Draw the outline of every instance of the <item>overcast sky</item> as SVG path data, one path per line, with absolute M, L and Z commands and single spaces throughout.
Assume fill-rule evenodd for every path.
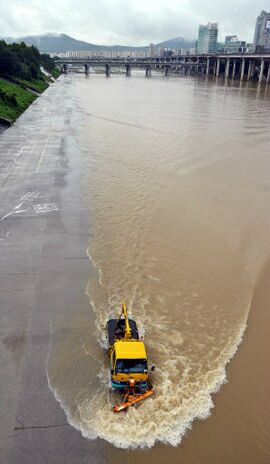
M 225 35 L 236 34 L 243 40 L 253 41 L 254 27 L 256 18 L 262 9 L 270 11 L 270 0 L 264 0 L 49 0 L 45 1 L 35 0 L 0 0 L 0 35 L 13 37 L 50 32 L 61 32 L 66 33 L 76 38 L 99 44 L 116 44 L 139 45 L 149 44 L 150 42 L 157 43 L 164 40 L 181 36 L 187 39 L 194 39 L 197 35 L 198 24 L 203 24 L 210 21 L 219 23 L 219 40 L 223 40 Z

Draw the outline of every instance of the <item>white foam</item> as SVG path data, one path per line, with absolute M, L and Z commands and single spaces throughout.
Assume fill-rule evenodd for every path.
M 167 376 L 167 370 L 163 370 L 157 367 L 155 377 L 155 382 L 156 397 L 148 400 L 138 408 L 131 408 L 126 415 L 115 415 L 111 410 L 112 405 L 109 391 L 110 379 L 108 366 L 102 366 L 98 375 L 99 388 L 96 394 L 92 397 L 86 398 L 82 403 L 78 404 L 79 420 L 71 414 L 67 404 L 63 404 L 58 392 L 54 390 L 55 397 L 66 411 L 69 423 L 81 432 L 83 436 L 89 439 L 101 438 L 120 448 L 148 448 L 159 442 L 175 446 L 180 444 L 185 433 L 192 426 L 192 422 L 196 419 L 207 419 L 213 407 L 212 395 L 217 392 L 226 381 L 226 365 L 235 354 L 242 339 L 246 326 L 246 322 L 239 330 L 239 334 L 233 345 L 227 348 L 223 361 L 210 375 L 206 375 L 198 380 L 198 386 L 194 390 L 194 385 L 182 381 L 178 386 Z M 167 367 L 175 371 L 178 359 L 166 360 Z M 193 393 L 181 397 L 181 392 L 189 390 Z M 188 378 L 188 366 L 183 375 L 183 379 Z
M 147 331 L 147 345 L 151 350 L 151 356 L 157 367 L 152 377 L 156 395 L 134 408 L 130 408 L 127 414 L 114 414 L 111 407 L 120 399 L 110 389 L 110 377 L 109 366 L 100 359 L 96 359 L 100 365 L 94 384 L 94 390 L 79 399 L 74 398 L 73 407 L 62 399 L 57 384 L 51 385 L 48 373 L 48 383 L 56 398 L 65 410 L 69 423 L 81 432 L 83 436 L 91 440 L 99 437 L 120 448 L 150 448 L 158 442 L 175 446 L 180 444 L 186 431 L 191 428 L 195 419 L 204 420 L 208 418 L 213 407 L 212 394 L 217 393 L 226 380 L 226 365 L 236 353 L 245 332 L 248 314 L 248 307 L 237 330 L 232 326 L 232 334 L 225 334 L 223 348 L 218 353 L 214 363 L 202 369 L 199 362 L 199 351 L 194 361 L 192 357 L 194 352 L 184 351 L 186 337 L 176 328 L 172 324 L 168 317 L 165 298 L 158 294 L 159 313 L 152 308 L 151 315 L 147 311 L 150 299 L 139 294 L 139 286 L 134 283 L 131 297 L 131 306 L 139 305 L 140 310 L 135 312 L 141 336 Z M 104 329 L 110 306 L 120 302 L 120 296 L 108 292 L 102 272 L 97 272 L 100 277 L 93 293 L 89 285 L 86 291 L 92 308 L 96 316 L 97 339 L 102 348 L 107 348 L 108 343 Z M 199 350 L 203 347 L 201 340 L 196 340 L 188 328 L 191 339 L 193 350 Z M 198 328 L 204 322 L 201 302 L 198 306 Z M 92 356 L 91 350 L 84 345 L 81 347 L 86 355 Z M 89 259 L 98 271 L 98 267 L 88 251 Z M 105 292 L 106 298 L 100 298 L 101 287 Z M 196 292 L 196 298 L 200 298 L 199 292 Z M 195 294 L 191 292 L 191 299 Z

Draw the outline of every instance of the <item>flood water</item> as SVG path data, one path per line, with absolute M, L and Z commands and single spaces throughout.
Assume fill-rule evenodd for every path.
M 88 256 L 93 267 L 86 290 L 89 300 L 89 311 L 94 315 L 95 325 L 91 326 L 75 308 L 69 320 L 69 331 L 65 334 L 53 333 L 47 369 L 50 387 L 66 411 L 69 421 L 89 439 L 101 438 L 119 448 L 147 448 L 163 444 L 181 447 L 183 436 L 194 424 L 195 419 L 207 419 L 213 412 L 213 393 L 221 395 L 226 378 L 226 366 L 236 353 L 245 334 L 256 285 L 269 255 L 270 217 L 269 212 L 270 186 L 269 128 L 270 124 L 270 94 L 263 88 L 257 88 L 251 84 L 228 84 L 191 78 L 155 76 L 147 78 L 138 72 L 127 78 L 123 76 L 67 76 L 76 103 L 73 110 L 80 114 L 81 123 L 78 147 L 84 154 L 83 200 L 89 209 L 90 221 Z M 157 365 L 151 380 L 157 395 L 125 414 L 114 415 L 110 410 L 118 398 L 110 390 L 109 364 L 106 354 L 106 322 L 108 315 L 119 310 L 121 299 L 125 300 L 138 325 L 148 349 L 149 363 Z M 266 423 L 263 416 L 255 424 L 246 424 L 251 434 Z M 263 441 L 256 444 L 264 459 L 268 452 Z M 248 387 L 240 393 L 250 402 Z

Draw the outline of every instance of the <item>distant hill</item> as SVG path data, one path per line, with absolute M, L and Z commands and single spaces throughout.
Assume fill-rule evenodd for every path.
M 187 49 L 195 47 L 195 41 L 188 41 L 181 37 L 177 37 L 179 38 L 170 39 L 168 40 L 157 44 L 156 47 L 160 48 L 179 49 Z
M 60 52 L 81 50 L 98 49 L 103 47 L 82 41 L 77 40 L 65 34 L 61 34 L 47 33 L 49 34 L 30 36 L 26 36 L 15 39 L 9 37 L 5 39 L 9 42 L 13 41 L 18 42 L 24 42 L 27 44 L 36 46 L 41 52 Z
M 47 34 L 21 37 L 16 39 L 9 37 L 3 38 L 7 43 L 18 42 L 24 42 L 27 44 L 36 46 L 40 52 L 46 53 L 51 52 L 60 52 L 86 50 L 109 50 L 113 51 L 130 50 L 147 50 L 149 46 L 140 47 L 132 46 L 114 45 L 112 46 L 98 45 L 75 39 L 66 34 L 48 33 Z M 194 42 L 189 42 L 180 37 L 156 44 L 157 47 L 164 48 L 181 48 L 186 49 L 194 46 Z

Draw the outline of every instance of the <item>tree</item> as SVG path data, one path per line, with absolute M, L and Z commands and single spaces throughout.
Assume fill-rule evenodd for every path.
M 17 54 L 10 50 L 6 47 L 1 47 L 0 50 L 0 74 L 7 75 L 15 75 L 19 74 L 21 69 L 20 62 L 18 58 Z
M 43 66 L 48 72 L 52 72 L 55 67 L 55 61 L 46 54 L 41 55 L 36 47 L 32 46 L 27 46 L 24 42 L 20 43 L 7 44 L 4 40 L 0 40 L 0 75 L 7 76 L 13 76 L 31 80 L 34 79 L 42 78 L 42 75 L 40 71 L 40 66 Z

